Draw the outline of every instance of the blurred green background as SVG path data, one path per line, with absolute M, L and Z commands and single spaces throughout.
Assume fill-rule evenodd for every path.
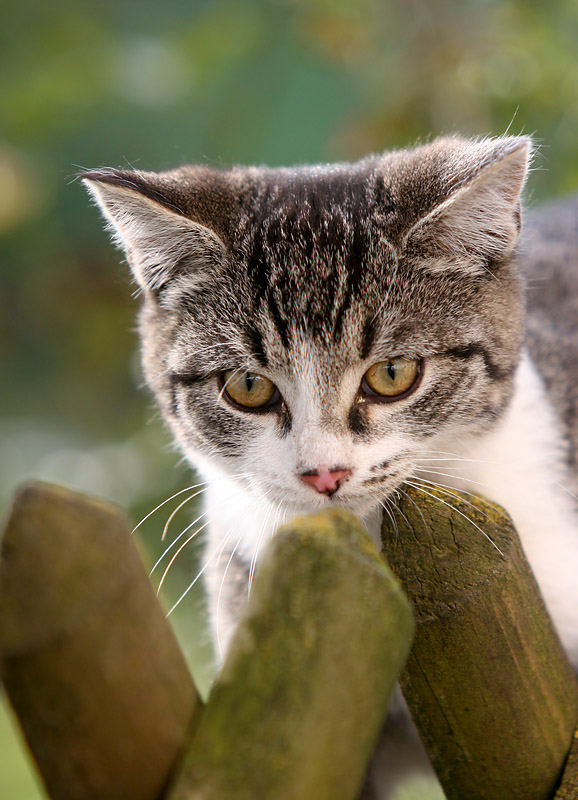
M 31 476 L 64 483 L 118 501 L 136 521 L 168 496 L 194 481 L 175 453 L 146 392 L 142 391 L 133 321 L 136 308 L 127 269 L 102 232 L 100 218 L 73 175 L 80 169 L 102 165 L 160 169 L 191 161 L 225 166 L 235 162 L 281 164 L 349 159 L 453 130 L 469 134 L 532 133 L 541 145 L 529 194 L 532 203 L 577 189 L 578 183 L 578 9 L 575 0 L 548 3 L 537 0 L 398 0 L 394 2 L 295 0 L 228 2 L 125 0 L 38 2 L 0 3 L 0 356 L 1 362 L 0 505 L 4 510 L 15 485 Z M 6 708 L 0 714 L 0 797 L 24 800 L 41 797 Z M 210 648 L 202 620 L 202 597 L 190 593 L 173 618 L 200 685 L 206 691 L 212 674 Z M 183 552 L 167 580 L 165 602 L 172 605 L 196 573 L 198 549 Z M 159 534 L 175 501 L 153 514 L 142 528 L 141 544 L 151 564 L 162 552 Z M 440 796 L 420 784 L 401 791 L 397 800 Z M 191 519 L 186 508 L 172 522 L 175 534 Z

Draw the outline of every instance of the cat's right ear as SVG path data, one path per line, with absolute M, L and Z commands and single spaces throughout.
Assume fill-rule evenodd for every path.
M 115 244 L 124 251 L 138 285 L 144 291 L 157 292 L 172 278 L 187 272 L 199 275 L 222 263 L 226 253 L 225 245 L 219 236 L 211 229 L 192 220 L 179 209 L 145 173 L 141 173 L 107 169 L 84 173 L 80 177 L 105 218 Z

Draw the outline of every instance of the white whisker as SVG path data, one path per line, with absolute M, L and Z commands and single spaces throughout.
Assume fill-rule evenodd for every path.
M 189 593 L 204 573 L 217 554 L 219 558 L 229 537 L 226 538 L 220 551 L 216 552 L 208 559 L 188 586 L 168 612 L 166 616 L 169 617 L 182 601 Z
M 221 400 L 229 382 L 238 374 L 248 370 L 246 366 L 242 366 L 233 371 L 232 373 L 223 385 L 218 395 L 218 400 Z
M 461 511 L 442 499 L 428 492 L 422 487 L 412 483 L 406 480 L 405 483 L 410 486 L 434 499 L 456 512 L 465 519 L 479 531 L 491 544 L 500 554 L 501 556 L 505 558 L 504 554 L 487 533 L 486 533 L 474 522 Z
M 170 560 L 162 576 L 157 589 L 157 595 L 160 593 L 171 567 L 179 555 L 187 545 L 191 541 L 209 524 L 207 521 L 193 532 L 180 546 Z
M 156 568 L 177 542 L 198 522 L 210 512 L 206 510 L 183 529 L 180 534 L 176 537 L 157 560 L 151 570 L 150 575 L 152 575 Z M 228 495 L 227 501 L 235 497 L 245 490 L 241 487 Z M 193 534 L 183 545 L 183 547 L 196 536 L 196 534 L 206 526 L 205 524 L 204 526 Z M 167 571 L 170 567 L 170 563 L 167 568 Z M 177 551 L 174 558 L 178 555 Z M 158 590 L 159 592 L 161 587 L 160 585 Z
M 390 510 L 388 500 L 384 497 L 380 504 L 387 514 L 393 525 L 396 538 L 399 538 L 399 530 L 395 518 Z
M 238 340 L 234 339 L 230 339 L 214 344 L 208 345 L 193 352 L 187 352 L 188 363 L 192 363 L 194 359 L 203 354 L 214 350 L 218 350 L 226 346 L 231 346 L 232 349 L 238 349 L 240 344 Z M 179 368 L 173 365 L 174 366 L 167 366 L 167 368 L 156 372 L 154 376 L 157 379 L 169 374 L 174 374 Z M 239 352 L 239 358 L 245 358 L 247 354 Z
M 158 566 L 164 558 L 182 537 L 198 522 L 209 512 L 205 511 L 201 514 L 181 531 L 178 535 L 167 547 L 162 554 L 157 560 L 150 571 L 149 576 L 152 576 Z
M 417 510 L 421 517 L 425 527 L 431 537 L 431 531 L 420 508 L 416 502 L 400 487 L 395 490 L 402 493 L 414 506 Z
M 578 496 L 576 495 L 564 485 L 556 481 L 553 482 L 573 499 L 578 502 Z
M 272 503 L 268 510 L 265 518 L 260 530 L 257 540 L 254 552 L 251 558 L 247 592 L 249 596 L 257 559 L 259 553 L 262 540 L 266 530 L 273 507 Z M 278 504 L 277 509 L 278 511 L 279 506 Z
M 164 505 L 172 500 L 176 497 L 182 494 L 187 491 L 198 488 L 201 486 L 205 486 L 208 482 L 204 482 L 197 484 L 193 485 L 180 490 L 162 502 L 158 505 L 144 517 L 141 520 L 133 529 L 131 532 L 131 535 L 135 533 L 138 528 L 151 516 Z
M 241 473 L 230 475 L 224 475 L 186 487 L 176 492 L 168 498 L 163 501 L 159 504 L 143 518 L 140 521 L 131 531 L 131 535 L 135 533 L 138 528 L 157 511 L 172 500 L 185 492 L 207 486 L 213 482 L 219 480 L 240 478 L 241 477 L 251 477 L 257 474 L 253 472 L 251 473 Z
M 230 555 L 222 577 L 217 598 L 216 616 L 217 620 L 216 628 L 217 634 L 217 642 L 219 653 L 219 660 L 222 660 L 223 656 L 223 649 L 219 629 L 219 623 L 220 609 L 222 593 L 226 578 L 227 572 L 238 547 L 241 542 L 241 537 L 239 537 Z
M 401 515 L 406 522 L 409 528 L 411 528 L 411 524 L 409 522 L 408 518 L 395 502 L 393 499 L 393 495 L 388 498 L 391 503 L 392 503 L 394 510 L 395 511 Z
M 169 516 L 163 528 L 161 536 L 161 542 L 164 541 L 171 523 L 177 513 L 187 504 L 196 497 L 206 491 L 206 487 L 205 487 L 194 493 L 188 497 L 177 506 Z
M 488 519 L 488 514 L 482 509 L 460 495 L 466 494 L 471 497 L 479 497 L 476 494 L 462 489 L 456 489 L 453 487 L 449 487 L 438 482 L 424 479 L 414 475 L 408 476 L 412 479 L 436 488 L 451 496 L 455 497 L 481 513 Z
M 470 458 L 462 456 L 458 454 L 449 453 L 445 453 L 445 455 L 436 456 L 432 456 L 433 453 L 439 453 L 444 454 L 445 451 L 432 451 L 428 450 L 426 456 L 416 456 L 421 461 L 453 461 L 486 464 L 496 465 L 504 463 L 500 461 Z

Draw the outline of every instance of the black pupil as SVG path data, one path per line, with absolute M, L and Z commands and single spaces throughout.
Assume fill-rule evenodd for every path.
M 387 373 L 389 377 L 392 382 L 395 380 L 395 367 L 393 363 L 392 362 L 388 362 L 387 367 Z
M 254 384 L 254 376 L 248 373 L 247 373 L 245 377 L 246 388 L 249 393 L 251 392 Z

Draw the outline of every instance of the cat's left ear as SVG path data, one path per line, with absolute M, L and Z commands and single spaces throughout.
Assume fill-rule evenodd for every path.
M 519 236 L 521 224 L 520 198 L 527 174 L 532 151 L 531 140 L 526 137 L 503 137 L 476 142 L 456 139 L 437 140 L 439 149 L 438 157 L 445 162 L 442 172 L 444 189 L 441 202 L 415 223 L 404 237 L 406 257 L 419 259 L 427 270 L 438 271 L 450 269 L 476 275 L 492 272 L 512 254 Z M 436 141 L 432 146 L 432 153 L 436 153 Z
M 108 169 L 85 173 L 80 176 L 107 221 L 114 243 L 124 251 L 136 281 L 143 291 L 156 292 L 176 275 L 188 273 L 200 276 L 223 261 L 226 251 L 224 243 L 214 230 L 190 218 L 177 203 L 166 183 L 161 182 L 155 173 L 141 173 Z

